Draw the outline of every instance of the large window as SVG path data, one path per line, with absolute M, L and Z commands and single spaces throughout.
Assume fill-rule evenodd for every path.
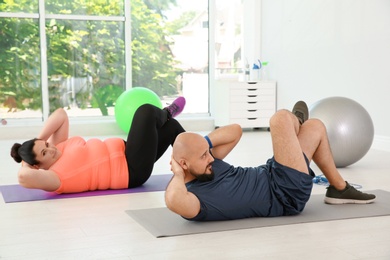
M 41 82 L 40 77 L 41 73 L 40 66 L 40 51 L 38 19 L 30 18 L 0 18 L 0 44 L 1 48 L 0 53 L 0 105 L 2 118 L 10 118 L 19 117 L 21 118 L 34 116 L 36 113 L 31 113 L 25 109 L 38 110 L 42 107 Z
M 68 109 L 71 115 L 112 115 L 114 102 L 126 87 L 125 72 L 124 37 L 123 22 L 119 21 L 89 21 L 67 20 L 51 19 L 46 21 L 47 49 L 47 58 L 48 78 L 49 100 L 51 112 L 59 107 L 64 107 Z
M 2 49 L 0 53 L 0 106 L 2 118 L 43 118 L 59 107 L 65 107 L 71 116 L 112 115 L 112 108 L 117 97 L 126 89 L 125 35 L 124 0 L 66 1 L 59 0 L 41 1 L 18 0 L 20 1 L 3 1 L 0 5 L 0 38 Z
M 161 97 L 163 104 L 171 102 L 177 95 L 184 95 L 188 98 L 185 113 L 208 113 L 208 23 L 208 0 L 200 0 L 193 4 L 189 1 L 176 0 L 168 1 L 132 0 L 128 2 L 124 0 L 74 0 L 70 1 L 58 0 L 17 0 L 0 2 L 0 47 L 0 104 L 1 118 L 45 118 L 58 107 L 66 108 L 70 116 L 91 116 L 113 115 L 115 100 L 126 89 L 137 86 L 149 87 Z
M 209 13 L 208 5 L 209 1 L 205 0 L 192 1 L 184 0 L 177 0 L 177 6 L 166 13 L 168 27 L 172 33 L 168 37 L 175 64 L 174 66 L 177 71 L 176 84 L 178 92 L 183 94 L 187 100 L 186 107 L 183 113 L 208 113 L 209 75 Z
M 216 0 L 215 25 L 214 31 L 215 39 L 215 52 L 216 62 L 215 60 L 216 76 L 217 79 L 224 78 L 230 78 L 232 77 L 237 78 L 238 75 L 243 74 L 243 70 L 248 62 L 248 57 L 242 57 L 242 43 L 243 39 L 242 35 L 243 31 L 243 11 L 242 13 L 243 5 L 241 0 Z

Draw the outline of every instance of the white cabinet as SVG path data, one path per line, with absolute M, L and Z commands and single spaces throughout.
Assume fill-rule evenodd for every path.
M 276 81 L 267 81 L 251 82 L 251 83 L 228 80 L 217 80 L 216 83 L 213 96 L 215 127 L 218 127 L 229 124 L 236 123 L 240 124 L 242 128 L 269 128 L 269 120 L 276 110 Z

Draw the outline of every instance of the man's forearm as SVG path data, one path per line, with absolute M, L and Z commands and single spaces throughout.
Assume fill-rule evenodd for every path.
M 223 145 L 234 142 L 240 139 L 242 134 L 242 130 L 240 126 L 237 124 L 231 124 L 216 129 L 208 134 L 208 138 L 209 137 L 211 142 L 212 142 L 213 147 L 216 147 L 220 145 Z
M 212 151 L 215 158 L 222 159 L 233 149 L 240 139 L 242 135 L 242 131 L 241 127 L 237 124 L 233 124 L 224 126 L 217 129 L 208 134 L 208 137 L 212 146 Z
M 165 201 L 168 208 L 174 212 L 182 215 L 182 211 L 185 210 L 186 205 L 186 201 L 187 189 L 185 185 L 184 179 L 184 175 L 179 175 L 175 174 L 168 185 L 165 194 Z

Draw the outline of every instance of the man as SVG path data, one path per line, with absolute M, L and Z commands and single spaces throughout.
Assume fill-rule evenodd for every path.
M 274 156 L 266 164 L 255 167 L 235 167 L 222 161 L 236 145 L 241 138 L 242 130 L 240 126 L 235 124 L 216 129 L 207 136 L 203 137 L 194 133 L 182 133 L 176 138 L 173 148 L 171 163 L 171 169 L 174 175 L 166 190 L 165 197 L 167 208 L 187 219 L 199 221 L 224 220 L 252 217 L 272 217 L 299 214 L 304 208 L 311 194 L 313 173 L 309 166 L 310 162 L 314 161 L 327 178 L 330 184 L 326 193 L 325 202 L 331 204 L 357 203 L 361 204 L 372 203 L 375 199 L 375 195 L 363 193 L 351 186 L 342 178 L 335 165 L 324 124 L 319 119 L 308 119 L 308 108 L 304 102 L 300 101 L 294 106 L 293 112 L 285 110 L 278 110 L 270 120 L 270 129 Z

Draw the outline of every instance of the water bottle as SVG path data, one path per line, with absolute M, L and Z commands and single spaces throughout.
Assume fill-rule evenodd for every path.
M 262 62 L 261 78 L 263 80 L 268 80 L 268 70 L 267 68 L 268 62 Z

